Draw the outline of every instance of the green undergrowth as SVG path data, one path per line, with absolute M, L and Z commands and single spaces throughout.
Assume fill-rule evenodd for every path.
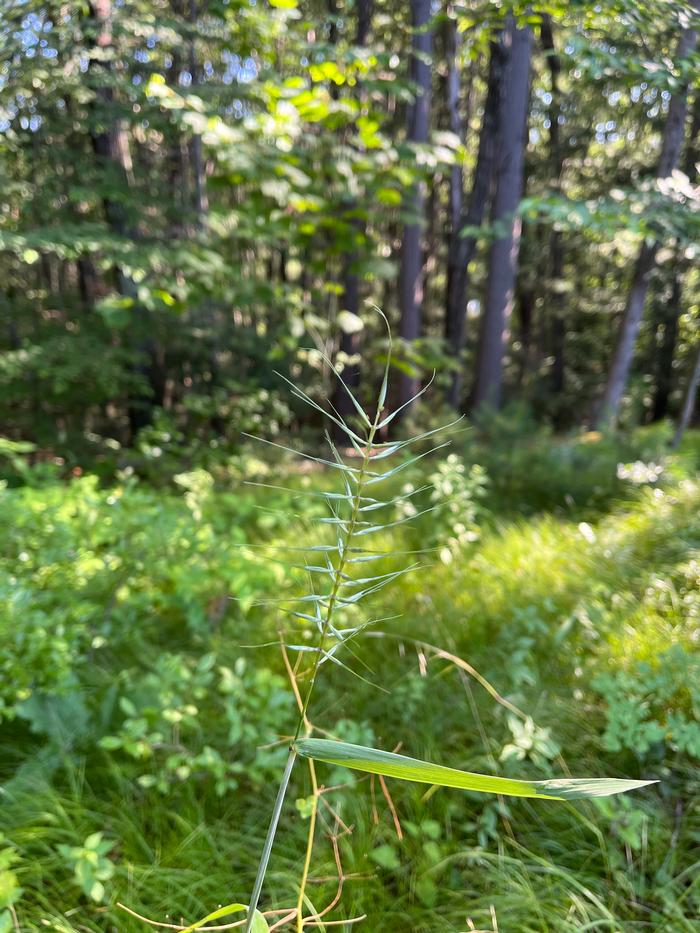
M 345 881 L 333 920 L 371 915 L 358 929 L 414 931 L 697 931 L 700 912 L 700 508 L 695 435 L 655 476 L 646 436 L 635 449 L 593 437 L 518 446 L 501 470 L 494 452 L 475 475 L 476 438 L 396 480 L 396 495 L 407 484 L 437 483 L 442 496 L 437 513 L 387 531 L 377 547 L 432 548 L 422 572 L 404 578 L 374 600 L 373 615 L 386 619 L 343 660 L 377 689 L 337 667 L 325 672 L 327 692 L 314 721 L 345 741 L 391 748 L 397 733 L 407 738 L 400 751 L 467 770 L 540 779 L 565 773 L 659 779 L 661 784 L 630 797 L 558 806 L 387 782 L 388 799 L 378 781 L 319 764 L 320 779 L 329 787 L 307 896 L 319 910 L 333 899 L 338 870 L 330 837 L 336 837 Z M 323 501 L 296 495 L 321 487 L 318 476 L 279 467 L 244 471 L 290 491 L 242 485 L 233 474 L 215 481 L 203 469 L 179 475 L 171 488 L 155 490 L 129 476 L 105 489 L 92 476 L 0 490 L 0 930 L 135 931 L 147 928 L 116 903 L 162 922 L 190 921 L 249 892 L 295 708 L 277 640 L 280 617 L 275 599 L 306 585 L 290 552 L 269 549 L 319 540 Z M 268 877 L 276 907 L 293 904 L 308 815 L 306 772 L 299 768 Z M 466 660 L 498 691 L 502 705 L 453 658 Z M 543 476 L 547 460 L 558 467 L 548 489 Z M 418 506 L 432 503 L 430 489 L 417 497 Z M 530 508 L 520 508 L 531 478 Z M 295 634 L 298 644 L 312 636 L 301 627 Z

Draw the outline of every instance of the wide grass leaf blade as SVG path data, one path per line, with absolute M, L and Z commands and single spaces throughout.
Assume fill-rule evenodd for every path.
M 372 748 L 324 739 L 304 739 L 296 742 L 295 749 L 301 756 L 370 773 L 433 785 L 459 788 L 470 791 L 525 798 L 537 798 L 563 800 L 608 796 L 640 788 L 657 782 L 603 778 L 571 779 L 566 778 L 541 781 L 519 780 L 467 772 Z
M 205 924 L 228 916 L 234 913 L 241 912 L 247 912 L 248 908 L 247 905 L 235 903 L 220 908 L 204 917 L 195 923 L 183 930 L 182 933 L 190 933 L 201 928 Z M 260 912 L 256 910 L 253 922 L 251 929 L 251 933 L 269 933 L 269 927 L 265 918 Z

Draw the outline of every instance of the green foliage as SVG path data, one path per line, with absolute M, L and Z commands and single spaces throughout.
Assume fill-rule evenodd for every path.
M 235 913 L 239 913 L 247 910 L 246 906 L 241 904 L 229 904 L 210 913 L 205 917 L 183 930 L 183 933 L 192 933 L 203 925 L 215 920 L 223 919 Z M 252 933 L 266 933 L 269 929 L 268 925 L 263 915 L 256 911 L 252 919 L 251 929 Z M 282 5 L 279 0 L 278 1 L 279 5 Z
M 526 759 L 532 760 L 534 764 L 541 766 L 549 762 L 561 753 L 561 749 L 551 737 L 551 730 L 537 726 L 531 717 L 526 717 L 523 721 L 510 713 L 507 720 L 512 739 L 503 749 L 500 756 L 502 761 L 522 761 Z
M 289 407 L 276 391 L 232 381 L 225 386 L 188 395 L 177 413 L 156 412 L 151 423 L 140 430 L 132 448 L 123 452 L 122 457 L 131 469 L 154 485 L 166 483 L 193 469 L 218 473 L 225 472 L 228 459 L 234 462 L 244 455 L 243 433 L 262 433 L 270 437 L 279 437 L 282 425 L 290 423 L 292 415 Z M 214 437 L 211 431 L 212 421 L 220 426 Z
M 446 458 L 438 463 L 436 469 L 427 477 L 431 492 L 423 497 L 431 507 L 429 515 L 423 522 L 421 539 L 424 546 L 437 549 L 441 562 L 448 563 L 457 558 L 465 546 L 478 540 L 482 516 L 481 501 L 487 493 L 488 479 L 484 469 L 476 463 L 469 468 L 456 453 L 450 453 Z M 408 482 L 402 486 L 402 494 L 407 498 L 400 501 L 397 507 L 398 514 L 408 518 L 417 515 L 423 506 L 420 497 L 414 497 L 417 486 Z
M 466 438 L 463 455 L 467 461 L 480 464 L 489 478 L 484 504 L 499 510 L 509 509 L 518 514 L 528 514 L 540 510 L 560 510 L 580 515 L 594 514 L 614 502 L 629 496 L 640 474 L 651 477 L 651 471 L 658 467 L 653 480 L 658 481 L 664 465 L 671 466 L 666 444 L 667 438 L 662 432 L 646 429 L 610 436 L 591 431 L 560 437 L 536 423 L 532 411 L 522 406 L 512 406 L 495 416 L 482 420 Z M 645 465 L 634 473 L 631 462 L 638 461 Z
M 117 731 L 100 739 L 100 746 L 111 752 L 121 751 L 148 770 L 137 775 L 136 781 L 143 788 L 154 788 L 166 795 L 175 783 L 206 778 L 213 780 L 216 794 L 221 796 L 238 788 L 241 774 L 258 786 L 270 779 L 280 765 L 280 748 L 256 749 L 256 744 L 273 744 L 281 726 L 289 717 L 290 694 L 283 679 L 266 669 L 253 669 L 242 657 L 236 661 L 233 669 L 222 665 L 216 668 L 216 656 L 211 652 L 198 660 L 166 653 L 159 656 L 152 670 L 140 677 L 134 672 L 123 671 L 120 680 L 124 686 L 119 698 L 121 720 Z M 212 731 L 210 723 L 217 723 L 219 727 Z
M 271 534 L 280 523 L 258 507 L 251 492 L 224 493 L 204 504 L 196 516 L 181 497 L 159 495 L 131 480 L 109 490 L 100 490 L 93 476 L 62 486 L 1 492 L 3 549 L 0 559 L 4 571 L 0 580 L 0 620 L 5 648 L 1 663 L 0 713 L 4 719 L 19 715 L 31 721 L 39 732 L 48 731 L 39 719 L 45 698 L 75 695 L 108 716 L 109 706 L 100 707 L 115 691 L 103 685 L 93 694 L 95 672 L 118 671 L 120 688 L 152 691 L 161 675 L 171 690 L 183 674 L 176 660 L 150 658 L 154 667 L 143 683 L 139 674 L 149 662 L 148 646 L 164 636 L 188 645 L 198 638 L 210 637 L 233 619 L 246 617 L 253 605 L 281 576 L 281 568 L 257 566 L 243 548 L 250 530 Z M 243 660 L 224 655 L 218 663 L 240 673 Z M 65 726 L 69 733 L 79 720 L 57 707 L 55 720 L 67 715 Z M 154 709 L 168 708 L 166 699 L 149 696 Z M 275 687 L 264 688 L 262 681 L 257 685 L 271 703 Z M 238 688 L 234 675 L 230 682 L 232 697 Z M 194 667 L 191 677 L 208 677 Z M 267 502 L 280 501 L 277 493 Z
M 326 798 L 353 832 L 338 841 L 348 882 L 335 919 L 347 919 L 368 909 L 380 929 L 462 930 L 468 915 L 478 928 L 491 928 L 490 903 L 501 928 L 574 933 L 589 924 L 622 930 L 644 921 L 663 929 L 692 932 L 700 906 L 696 889 L 686 883 L 696 864 L 696 754 L 670 730 L 640 757 L 635 746 L 604 747 L 614 699 L 628 689 L 645 715 L 639 724 L 698 726 L 694 704 L 700 516 L 693 437 L 678 459 L 665 460 L 661 482 L 641 485 L 617 477 L 617 463 L 657 462 L 648 437 L 606 443 L 600 466 L 598 441 L 581 445 L 592 458 L 582 477 L 567 465 L 548 499 L 543 481 L 546 440 L 512 439 L 509 454 L 523 466 L 525 478 L 501 477 L 494 454 L 479 520 L 481 536 L 452 561 L 375 593 L 365 605 L 375 618 L 403 614 L 400 626 L 385 620 L 375 633 L 398 635 L 352 645 L 371 671 L 350 653 L 340 658 L 391 692 L 373 690 L 339 666 L 323 665 L 327 692 L 318 704 L 339 742 L 394 749 L 397 734 L 411 739 L 399 752 L 488 773 L 537 780 L 559 773 L 558 746 L 571 773 L 661 780 L 661 792 L 560 810 L 555 805 L 442 791 L 386 780 L 404 836 L 400 841 L 379 785 L 337 767 L 321 778 L 336 789 Z M 295 547 L 318 540 L 323 501 L 309 494 L 336 487 L 325 473 L 270 466 L 264 477 L 254 455 L 209 477 L 195 470 L 158 491 L 129 477 L 104 490 L 93 478 L 3 490 L 0 514 L 0 581 L 4 716 L 0 762 L 0 827 L 13 854 L 11 892 L 21 927 L 44 929 L 43 917 L 64 931 L 115 929 L 136 933 L 143 925 L 114 906 L 117 899 L 149 917 L 201 918 L 231 885 L 231 864 L 237 865 L 236 888 L 250 887 L 287 739 L 293 730 L 291 698 L 277 650 L 240 647 L 277 641 L 278 606 L 257 605 L 268 597 L 303 593 L 307 574 L 284 563 L 260 563 L 258 546 Z M 271 860 L 271 906 L 284 907 L 296 881 L 308 820 L 289 818 Z M 58 846 L 79 852 L 97 828 L 111 847 L 104 857 L 113 868 L 100 905 L 73 883 L 76 865 Z M 467 675 L 412 643 L 411 638 L 446 645 L 487 677 L 506 700 L 532 712 L 533 723 L 512 719 Z M 323 833 L 338 830 L 329 817 L 316 847 L 314 877 L 334 878 L 334 857 Z M 512 518 L 513 500 L 498 502 L 494 486 L 527 500 L 526 476 L 533 477 L 533 515 Z M 558 507 L 568 475 L 589 509 L 585 518 Z M 376 534 L 381 548 L 405 548 L 405 525 Z M 243 486 L 236 476 L 253 473 L 292 492 Z M 331 902 L 335 880 L 308 888 L 315 903 Z M 604 694 L 590 687 L 596 675 L 631 684 Z M 292 799 L 308 800 L 309 786 L 302 769 L 293 777 Z M 416 486 L 426 483 L 441 461 L 428 458 L 415 477 Z M 611 474 L 612 500 L 594 492 L 601 475 Z M 132 727 L 143 758 L 125 749 Z M 299 644 L 306 644 L 312 628 L 299 619 Z M 125 743 L 117 749 L 100 747 L 107 736 Z M 509 744 L 518 750 L 501 763 L 497 760 Z M 393 572 L 397 563 L 384 559 L 379 572 Z M 238 785 L 220 796 L 220 780 Z M 558 512 L 541 514 L 554 501 Z
M 488 479 L 483 468 L 476 464 L 472 465 L 468 472 L 464 463 L 454 454 L 450 454 L 428 478 L 433 488 L 431 499 L 435 506 L 433 512 L 434 544 L 443 544 L 439 555 L 444 562 L 458 554 L 461 547 L 478 539 L 479 501 L 485 496 L 488 485 Z
M 11 866 L 19 859 L 13 848 L 4 844 L 4 838 L 0 834 L 0 885 L 0 933 L 10 933 L 14 926 L 12 908 L 20 898 L 23 893 L 16 875 Z
M 604 746 L 613 751 L 628 750 L 643 759 L 651 757 L 662 758 L 668 753 L 700 759 L 700 659 L 677 644 L 658 655 L 654 662 L 639 661 L 627 670 L 599 674 L 592 680 L 592 685 L 605 701 L 607 725 L 603 737 Z
M 0 421 L 14 440 L 35 443 L 42 460 L 68 468 L 94 466 L 111 479 L 126 464 L 156 482 L 196 467 L 213 470 L 215 458 L 240 454 L 240 432 L 282 434 L 314 419 L 286 406 L 270 370 L 278 369 L 315 394 L 324 377 L 320 351 L 343 363 L 360 360 L 361 396 L 373 394 L 384 349 L 362 301 L 385 303 L 392 319 L 401 315 L 394 282 L 399 270 L 401 229 L 417 216 L 407 195 L 420 180 L 432 191 L 421 335 L 403 343 L 395 368 L 421 378 L 435 368 L 441 389 L 458 373 L 473 374 L 491 226 L 470 227 L 480 246 L 472 263 L 465 353 L 456 356 L 445 343 L 445 281 L 451 278 L 449 237 L 464 223 L 449 216 L 448 180 L 459 175 L 465 198 L 475 178 L 490 43 L 509 9 L 537 36 L 550 24 L 554 48 L 534 54 L 527 159 L 528 192 L 518 209 L 524 223 L 513 335 L 506 364 L 506 395 L 532 403 L 538 419 L 564 426 L 580 425 L 604 381 L 634 253 L 642 236 L 662 243 L 651 290 L 663 295 L 675 276 L 687 278 L 675 358 L 683 361 L 694 343 L 697 273 L 692 269 L 698 222 L 692 140 L 673 175 L 657 181 L 649 171 L 658 159 L 670 94 L 678 94 L 696 70 L 697 56 L 678 57 L 674 45 L 688 14 L 683 3 L 548 4 L 542 11 L 488 2 L 435 10 L 431 28 L 460 31 L 455 60 L 458 114 L 470 113 L 468 124 L 445 127 L 443 106 L 434 106 L 429 139 L 418 147 L 407 139 L 407 118 L 416 90 L 409 73 L 411 30 L 407 6 L 374 6 L 361 30 L 362 4 L 339 11 L 295 3 L 214 2 L 187 7 L 162 0 L 109 3 L 108 30 L 88 4 L 66 12 L 50 2 L 9 2 L 0 47 L 5 68 L 0 95 L 0 156 L 7 206 L 0 219 L 4 327 L 0 333 Z M 638 421 L 651 416 L 660 374 L 650 362 L 664 323 L 647 322 L 624 414 Z M 677 410 L 684 385 L 684 368 L 670 368 L 670 412 Z M 555 234 L 564 253 L 560 272 L 552 270 L 550 245 Z M 432 59 L 436 75 L 447 71 L 442 35 Z M 566 323 L 563 346 L 554 338 L 558 320 Z
M 104 839 L 102 832 L 95 832 L 86 838 L 82 846 L 59 845 L 58 850 L 65 861 L 66 865 L 73 870 L 76 884 L 81 888 L 86 897 L 97 903 L 101 903 L 105 896 L 105 888 L 104 883 L 110 879 L 115 871 L 111 860 L 107 857 L 116 844 L 112 841 Z
M 29 454 L 33 453 L 36 449 L 34 444 L 18 441 L 13 441 L 4 437 L 0 437 L 0 463 L 4 467 L 6 462 L 10 467 L 14 474 L 24 477 L 31 472 L 25 458 Z

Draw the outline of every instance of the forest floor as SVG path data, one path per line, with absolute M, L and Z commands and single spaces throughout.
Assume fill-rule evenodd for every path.
M 467 472 L 440 480 L 463 491 L 470 541 L 456 546 L 460 522 L 444 510 L 409 531 L 385 531 L 381 544 L 395 550 L 434 545 L 434 563 L 377 594 L 371 611 L 384 619 L 345 661 L 367 680 L 327 664 L 310 714 L 315 725 L 348 741 L 392 749 L 468 770 L 541 778 L 561 774 L 659 779 L 659 784 L 622 797 L 579 803 L 506 799 L 367 779 L 318 764 L 319 779 L 326 785 L 308 891 L 308 910 L 322 909 L 334 899 L 341 865 L 343 894 L 327 920 L 368 916 L 364 922 L 327 929 L 435 932 L 700 931 L 700 534 L 699 435 L 690 435 L 677 456 L 618 467 L 623 451 L 592 440 L 524 442 L 481 454 L 489 485 Z M 0 930 L 131 933 L 149 928 L 117 904 L 162 923 L 192 922 L 219 905 L 248 898 L 294 715 L 294 702 L 277 636 L 282 614 L 267 600 L 304 583 L 270 548 L 315 541 L 312 521 L 322 507 L 281 491 L 259 490 L 194 470 L 168 491 L 128 478 L 105 489 L 91 476 L 0 491 L 0 913 Z M 282 820 L 263 900 L 265 908 L 294 906 L 308 823 L 309 773 L 299 766 Z M 299 489 L 321 489 L 324 476 L 293 477 Z M 498 692 L 493 695 L 455 659 L 466 661 Z

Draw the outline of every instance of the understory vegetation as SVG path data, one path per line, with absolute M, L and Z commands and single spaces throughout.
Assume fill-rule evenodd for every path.
M 571 803 L 498 798 L 385 780 L 319 764 L 318 839 L 306 892 L 308 909 L 334 922 L 368 915 L 366 929 L 396 931 L 696 931 L 700 905 L 700 535 L 699 434 L 691 431 L 672 457 L 664 453 L 665 428 L 643 430 L 615 441 L 593 434 L 554 439 L 541 432 L 520 432 L 504 417 L 486 438 L 477 428 L 455 436 L 452 445 L 396 476 L 396 495 L 430 485 L 413 503 L 437 506 L 433 514 L 382 532 L 381 547 L 394 551 L 431 547 L 425 568 L 371 597 L 373 616 L 385 618 L 344 659 L 374 687 L 332 664 L 316 702 L 314 725 L 347 742 L 393 749 L 402 736 L 401 752 L 473 771 L 539 779 L 570 774 L 660 780 L 634 795 Z M 280 548 L 314 542 L 325 502 L 293 493 L 328 489 L 329 476 L 282 459 L 264 462 L 253 448 L 215 470 L 193 469 L 159 489 L 127 468 L 107 485 L 90 473 L 63 483 L 15 454 L 0 495 L 0 834 L 0 931 L 142 931 L 146 924 L 123 909 L 178 927 L 249 893 L 296 716 L 293 689 L 279 641 L 278 597 L 302 591 L 307 582 Z M 264 906 L 271 928 L 297 896 L 312 795 L 305 769 L 295 770 L 270 868 Z

